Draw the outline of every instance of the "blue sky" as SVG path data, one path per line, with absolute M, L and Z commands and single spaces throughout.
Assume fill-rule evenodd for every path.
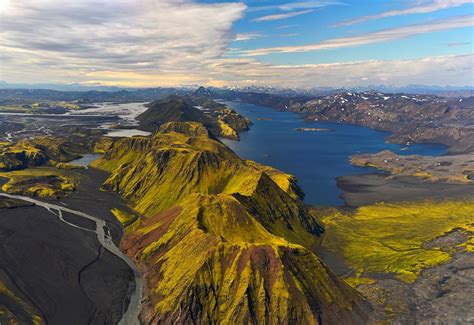
M 235 1 L 219 0 L 81 0 L 65 2 L 61 0 L 0 0 L 0 80 L 11 82 L 35 82 L 97 84 L 139 87 L 168 86 L 195 84 L 222 86 L 237 86 L 260 85 L 297 88 L 366 86 L 376 84 L 399 85 L 415 84 L 473 86 L 474 0 L 402 0 L 396 1 L 370 0 L 298 0 Z
M 466 3 L 462 5 L 428 13 L 398 15 L 391 17 L 374 19 L 347 26 L 333 26 L 342 22 L 395 9 L 403 9 L 408 7 L 416 1 L 353 1 L 335 2 L 319 8 L 315 8 L 309 12 L 298 16 L 269 21 L 258 22 L 254 20 L 262 16 L 301 11 L 307 11 L 296 9 L 287 11 L 276 8 L 263 9 L 270 5 L 287 4 L 289 1 L 247 1 L 248 12 L 242 20 L 235 24 L 235 31 L 240 34 L 257 34 L 256 38 L 246 41 L 233 42 L 230 46 L 246 50 L 251 50 L 263 47 L 288 46 L 320 42 L 328 39 L 359 35 L 381 30 L 429 22 L 474 13 L 474 7 L 472 3 Z M 436 56 L 468 54 L 473 52 L 473 31 L 471 26 L 443 31 L 428 33 L 402 39 L 360 46 L 295 54 L 272 54 L 263 56 L 259 59 L 276 64 L 305 64 L 332 63 L 344 61 L 412 59 L 428 56 Z

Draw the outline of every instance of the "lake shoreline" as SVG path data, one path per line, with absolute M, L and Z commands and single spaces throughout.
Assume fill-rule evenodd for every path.
M 346 202 L 343 197 L 345 190 L 337 185 L 338 178 L 348 176 L 363 174 L 380 174 L 377 169 L 370 167 L 359 167 L 351 165 L 349 160 L 352 155 L 363 153 L 375 153 L 385 150 L 392 150 L 402 155 L 417 154 L 424 156 L 441 156 L 447 153 L 448 146 L 437 144 L 413 144 L 408 147 L 386 141 L 391 133 L 354 124 L 333 122 L 316 122 L 308 121 L 302 114 L 261 106 L 236 102 L 223 102 L 254 121 L 253 127 L 248 131 L 242 132 L 240 144 L 224 141 L 228 146 L 244 159 L 251 159 L 280 169 L 295 175 L 307 196 L 305 203 L 312 206 L 345 206 Z M 261 150 L 242 148 L 249 138 L 259 146 Z M 296 129 L 306 129 L 331 130 L 331 132 L 301 132 Z M 289 161 L 288 157 L 277 152 L 287 150 L 294 162 Z M 321 191 L 322 198 L 318 198 L 314 191 Z M 332 193 L 332 197 L 325 193 L 325 189 Z M 306 159 L 306 165 L 297 161 Z M 326 173 L 318 169 L 325 169 Z

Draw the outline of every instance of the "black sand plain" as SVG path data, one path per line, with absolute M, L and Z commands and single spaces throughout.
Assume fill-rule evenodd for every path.
M 13 286 L 15 295 L 23 299 L 49 324 L 115 324 L 120 320 L 128 305 L 128 297 L 134 286 L 132 271 L 123 261 L 100 246 L 94 233 L 72 227 L 62 222 L 45 208 L 34 206 L 26 206 L 17 208 L 0 210 L 0 280 Z M 100 191 L 99 187 L 108 175 L 95 169 L 81 170 L 82 175 L 78 190 L 70 197 L 54 203 L 58 205 L 62 204 L 72 209 L 81 211 L 105 219 L 117 246 L 122 236 L 122 228 L 110 211 L 111 207 L 120 207 L 124 204 L 116 194 Z M 93 225 L 66 213 L 65 219 L 82 227 L 89 228 Z M 25 322 L 27 311 L 17 303 L 18 315 L 24 315 Z

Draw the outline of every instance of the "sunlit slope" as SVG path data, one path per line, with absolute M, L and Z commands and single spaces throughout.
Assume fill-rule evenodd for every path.
M 9 181 L 0 188 L 5 192 L 12 194 L 24 195 L 43 198 L 46 199 L 53 199 L 66 196 L 74 191 L 79 177 L 74 171 L 64 170 L 51 167 L 37 167 L 20 170 L 7 172 L 0 172 L 0 176 L 8 179 Z
M 174 95 L 162 100 L 155 101 L 149 104 L 148 109 L 137 117 L 141 128 L 148 131 L 154 131 L 158 129 L 163 125 L 170 122 L 196 122 L 201 123 L 213 134 L 217 136 L 234 139 L 240 138 L 237 132 L 250 129 L 251 121 L 238 113 L 222 104 L 215 102 L 212 97 L 190 96 L 180 96 Z
M 111 143 L 111 139 L 88 134 L 84 135 L 79 133 L 70 137 L 56 137 L 46 136 L 29 139 L 23 139 L 16 142 L 0 142 L 0 171 L 7 171 L 23 169 L 30 167 L 41 166 L 46 165 L 57 166 L 61 168 L 65 167 L 64 163 L 80 157 L 85 153 L 96 152 L 102 152 L 108 149 Z
M 79 133 L 69 138 L 65 137 L 39 137 L 31 139 L 24 139 L 17 142 L 6 142 L 0 143 L 0 177 L 8 179 L 7 183 L 2 185 L 2 190 L 9 193 L 40 197 L 46 199 L 54 199 L 68 195 L 74 191 L 78 180 L 78 175 L 72 170 L 80 168 L 67 163 L 86 153 L 93 152 L 102 152 L 110 146 L 112 139 L 95 136 L 85 135 Z
M 473 250 L 474 215 L 474 201 L 446 201 L 444 202 L 422 202 L 387 204 L 380 204 L 358 208 L 354 213 L 342 213 L 334 209 L 326 213 L 321 219 L 326 230 L 323 238 L 322 247 L 336 253 L 341 253 L 348 264 L 362 280 L 375 274 L 384 274 L 408 282 L 413 282 L 422 270 L 449 261 L 456 250 Z M 460 232 L 464 240 L 453 247 L 438 245 L 434 240 L 456 230 Z M 355 284 L 361 281 L 351 279 Z
M 316 324 L 320 320 L 327 322 L 351 323 L 360 322 L 367 317 L 368 308 L 360 295 L 331 273 L 310 250 L 322 229 L 309 214 L 299 198 L 299 191 L 292 176 L 270 168 L 242 160 L 221 143 L 208 137 L 202 125 L 195 123 L 174 123 L 166 125 L 155 136 L 120 140 L 94 165 L 113 172 L 104 187 L 118 192 L 131 201 L 137 211 L 145 217 L 128 226 L 122 248 L 144 267 L 148 282 L 148 300 L 142 316 L 145 323 L 168 322 L 262 323 L 301 323 Z
M 321 230 L 319 226 L 307 213 L 298 197 L 299 192 L 293 176 L 254 163 L 241 160 L 233 152 L 220 142 L 209 138 L 200 123 L 185 123 L 186 129 L 181 122 L 163 125 L 162 130 L 153 137 L 139 137 L 120 140 L 99 160 L 94 163 L 96 167 L 111 171 L 111 175 L 104 185 L 104 188 L 118 192 L 131 201 L 136 211 L 147 216 L 152 216 L 168 208 L 175 206 L 192 194 L 197 193 L 212 195 L 230 195 L 248 208 L 259 212 L 254 215 L 268 229 L 279 235 L 292 236 L 294 240 L 301 243 L 314 240 L 312 234 L 319 234 Z M 299 234 L 292 230 L 305 230 Z M 174 126 L 179 133 L 172 131 Z

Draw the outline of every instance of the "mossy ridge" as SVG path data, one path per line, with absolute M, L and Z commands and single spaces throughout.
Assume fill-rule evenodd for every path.
M 355 317 L 364 317 L 364 305 L 359 295 L 326 269 L 316 256 L 301 245 L 293 244 L 282 238 L 271 233 L 254 218 L 243 204 L 231 196 L 194 194 L 180 204 L 179 209 L 173 208 L 145 221 L 125 238 L 121 248 L 141 264 L 148 266 L 148 282 L 154 286 L 149 289 L 150 306 L 144 317 L 144 323 L 171 322 L 179 317 L 180 321 L 205 320 L 217 323 L 245 323 L 255 321 L 261 323 L 289 323 L 293 322 L 313 324 L 318 323 L 318 317 L 323 317 L 324 321 L 342 322 L 351 320 Z
M 96 136 L 90 136 L 80 134 L 69 137 L 51 137 L 47 136 L 21 140 L 15 143 L 5 142 L 0 143 L 0 171 L 4 172 L 24 169 L 29 167 L 33 167 L 49 165 L 64 169 L 70 169 L 73 167 L 66 163 L 79 158 L 84 154 L 93 152 L 102 153 L 109 149 L 112 144 L 113 139 Z
M 99 136 L 79 133 L 70 137 L 42 137 L 20 140 L 15 143 L 4 142 L 0 144 L 0 176 L 10 179 L 1 189 L 7 193 L 24 195 L 49 199 L 56 199 L 74 192 L 79 178 L 73 170 L 82 168 L 66 163 L 79 157 L 83 154 L 103 150 L 111 145 L 111 140 Z
M 309 217 L 302 203 L 299 199 L 300 193 L 293 176 L 255 163 L 241 160 L 229 149 L 220 142 L 205 136 L 191 136 L 173 131 L 169 133 L 157 133 L 152 137 L 137 137 L 118 141 L 107 154 L 92 165 L 113 172 L 103 187 L 118 192 L 131 201 L 138 213 L 148 216 L 154 215 L 179 203 L 193 193 L 231 195 L 247 206 L 261 222 L 275 233 L 285 237 L 290 236 L 292 241 L 310 245 L 314 243 L 314 234 L 319 234 L 322 230 L 313 219 Z M 166 193 L 166 195 L 156 195 L 156 193 Z M 164 126 L 167 131 L 170 126 Z
M 14 144 L 12 143 L 2 143 L 0 149 L 0 171 L 7 171 L 21 169 L 26 168 L 30 166 L 37 166 L 42 165 L 46 163 L 48 159 L 46 155 L 39 149 L 23 141 Z
M 0 111 L 9 111 L 26 113 L 37 114 L 41 114 L 51 112 L 47 109 L 53 109 L 76 110 L 81 109 L 81 107 L 78 103 L 78 101 L 61 101 L 47 100 L 37 101 L 25 100 L 23 104 L 4 104 L 0 105 Z
M 412 202 L 388 204 L 383 203 L 359 208 L 350 214 L 332 209 L 319 217 L 326 230 L 322 240 L 322 246 L 330 251 L 338 252 L 342 254 L 346 262 L 356 273 L 356 277 L 370 277 L 363 274 L 379 274 L 392 275 L 397 279 L 407 282 L 414 282 L 422 270 L 450 261 L 453 252 L 436 247 L 427 248 L 425 244 L 458 228 L 464 230 L 469 237 L 468 241 L 458 248 L 468 250 L 472 249 L 473 231 L 474 200 L 467 201 L 421 202 Z
M 212 97 L 196 95 L 192 96 L 182 96 L 172 95 L 165 99 L 156 101 L 148 104 L 148 110 L 138 116 L 137 119 L 140 123 L 140 128 L 152 132 L 158 129 L 163 125 L 170 122 L 195 122 L 202 123 L 214 136 L 228 138 L 237 140 L 239 137 L 238 132 L 249 129 L 251 122 L 249 119 L 242 116 L 235 111 L 222 104 L 215 102 Z
M 222 121 L 228 125 L 233 129 L 238 132 L 238 131 L 242 131 L 249 130 L 252 123 L 250 119 L 241 115 L 232 109 L 227 107 L 217 109 L 214 111 L 218 118 L 218 119 Z
M 57 169 L 52 167 L 35 167 L 21 170 L 6 172 L 0 172 L 0 176 L 8 179 L 9 181 L 2 186 L 2 190 L 7 193 L 13 194 L 17 194 L 48 199 L 56 199 L 60 197 L 66 196 L 74 191 L 79 180 L 79 176 L 74 171 Z
M 138 137 L 119 140 L 102 158 L 93 165 L 113 172 L 103 187 L 120 193 L 131 202 L 138 213 L 145 216 L 127 228 L 122 249 L 146 270 L 149 300 L 142 314 L 145 323 L 182 321 L 232 323 L 250 322 L 289 323 L 295 321 L 315 325 L 319 320 L 352 323 L 366 318 L 368 309 L 360 295 L 332 274 L 308 248 L 313 247 L 322 229 L 308 213 L 300 199 L 294 177 L 271 168 L 240 159 L 222 143 L 201 132 L 195 132 L 203 125 L 174 123 L 164 126 L 151 137 Z

